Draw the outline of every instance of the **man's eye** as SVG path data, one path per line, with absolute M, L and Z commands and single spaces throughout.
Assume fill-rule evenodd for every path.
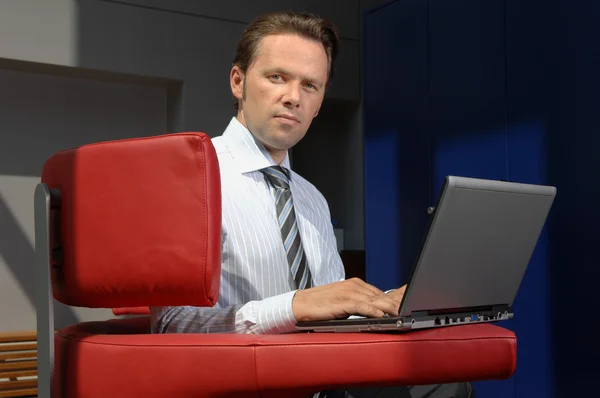
M 315 89 L 315 86 L 314 85 L 310 83 L 306 83 L 305 86 L 310 89 Z
M 273 75 L 272 74 L 271 79 L 276 80 L 281 80 L 281 76 L 279 75 Z

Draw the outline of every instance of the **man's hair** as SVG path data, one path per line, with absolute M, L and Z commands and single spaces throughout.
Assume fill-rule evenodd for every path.
M 309 13 L 281 12 L 272 12 L 259 17 L 252 22 L 244 31 L 238 43 L 236 54 L 233 60 L 233 64 L 238 66 L 245 74 L 257 57 L 262 39 L 268 35 L 285 34 L 292 34 L 319 42 L 323 45 L 328 58 L 328 85 L 333 77 L 334 62 L 338 52 L 339 38 L 336 27 L 332 22 Z M 237 100 L 235 104 L 237 110 Z

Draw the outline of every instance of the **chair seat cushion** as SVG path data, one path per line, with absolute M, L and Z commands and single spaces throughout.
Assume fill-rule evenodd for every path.
M 104 397 L 111 396 L 176 397 L 305 397 L 314 392 L 327 388 L 378 385 L 411 385 L 510 378 L 516 365 L 516 339 L 513 332 L 491 324 L 466 325 L 397 334 L 352 333 L 334 334 L 305 333 L 281 335 L 181 334 L 149 335 L 149 317 L 140 317 L 77 324 L 58 331 L 55 338 L 55 392 L 62 397 Z

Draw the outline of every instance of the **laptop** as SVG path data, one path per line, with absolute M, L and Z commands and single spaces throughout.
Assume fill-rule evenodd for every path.
M 398 317 L 369 318 L 356 316 L 338 320 L 297 322 L 297 327 L 303 331 L 324 332 L 402 332 L 421 329 L 500 321 L 514 318 L 512 306 L 554 200 L 556 193 L 556 187 L 452 176 L 447 176 L 436 207 L 428 209 L 431 215 L 429 229 L 413 267 L 412 274 L 400 306 Z

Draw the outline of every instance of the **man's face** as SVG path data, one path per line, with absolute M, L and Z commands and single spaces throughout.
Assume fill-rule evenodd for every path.
M 328 74 L 328 57 L 322 44 L 296 35 L 283 34 L 266 36 L 262 41 L 256 58 L 245 74 L 236 65 L 232 69 L 230 80 L 233 94 L 239 101 L 238 119 L 271 153 L 278 164 L 283 159 L 286 151 L 302 139 L 306 133 L 313 119 L 317 115 L 323 100 Z

